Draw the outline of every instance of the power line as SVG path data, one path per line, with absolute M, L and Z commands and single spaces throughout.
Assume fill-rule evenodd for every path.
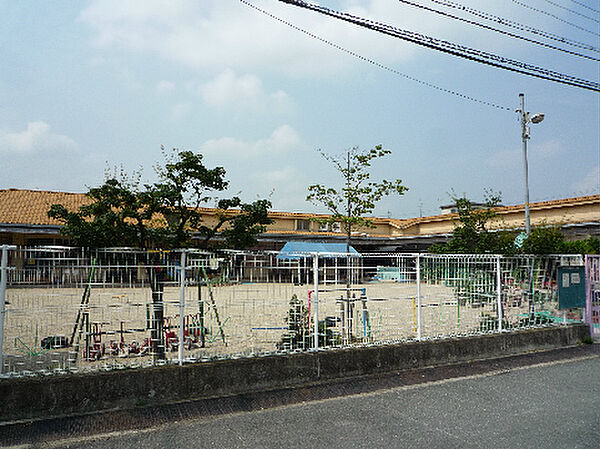
M 562 48 L 539 41 L 499 29 L 474 21 L 457 16 L 410 1 L 406 0 L 397 0 L 400 2 L 408 5 L 444 16 L 453 19 L 460 21 L 492 31 L 514 38 L 555 50 L 576 56 L 596 61 L 600 61 L 600 59 Z
M 276 16 L 268 11 L 264 10 L 245 0 L 240 0 L 240 2 L 261 13 L 273 19 L 310 37 L 348 54 L 363 61 L 412 81 L 433 89 L 446 93 L 474 102 L 498 109 L 512 112 L 514 108 L 499 105 L 489 101 L 481 100 L 471 96 L 466 95 L 456 91 L 438 86 L 434 84 L 424 81 L 403 73 L 395 69 L 352 51 L 312 33 Z
M 577 25 L 571 22 L 565 20 L 560 17 L 542 10 L 531 6 L 521 2 L 517 0 L 511 0 L 516 4 L 523 7 L 542 14 L 546 15 L 555 19 L 561 22 L 578 29 L 596 36 L 600 36 L 600 34 L 583 27 Z
M 600 14 L 600 11 L 586 5 L 578 1 L 574 0 L 569 0 L 572 2 L 576 4 L 594 12 Z
M 575 47 L 600 53 L 600 49 L 589 44 L 583 43 L 577 41 L 526 25 L 497 16 L 451 1 L 445 0 L 429 0 L 434 3 L 451 8 L 463 11 L 480 18 L 522 31 L 524 31 L 552 40 L 560 42 Z
M 299 0 L 279 0 L 279 1 L 323 14 L 375 31 L 426 47 L 476 62 L 531 76 L 593 91 L 600 92 L 600 83 L 590 81 L 576 77 L 497 55 L 417 33 L 401 29 L 346 13 L 342 13 L 319 5 Z
M 564 6 L 550 0 L 543 0 L 550 4 L 559 8 L 567 11 L 571 13 L 598 23 L 600 23 L 600 20 L 593 18 L 574 10 L 568 8 Z

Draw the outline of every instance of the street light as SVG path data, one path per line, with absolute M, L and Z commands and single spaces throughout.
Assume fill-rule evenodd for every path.
M 544 120 L 544 114 L 538 113 L 530 116 L 529 112 L 525 112 L 524 99 L 524 93 L 519 93 L 520 103 L 520 109 L 515 110 L 520 114 L 521 121 L 522 135 L 523 165 L 525 188 L 525 208 L 526 230 L 526 234 L 529 235 L 530 231 L 530 216 L 529 197 L 528 174 L 527 146 L 527 142 L 530 138 L 530 130 L 528 125 L 529 123 L 538 124 Z

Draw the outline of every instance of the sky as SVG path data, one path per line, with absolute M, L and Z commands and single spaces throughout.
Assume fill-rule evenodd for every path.
M 0 187 L 83 192 L 102 183 L 108 168 L 121 167 L 127 173 L 141 170 L 144 181 L 156 181 L 153 166 L 163 161 L 161 146 L 202 152 L 207 167 L 224 166 L 231 185 L 226 195 L 239 195 L 246 201 L 269 197 L 275 211 L 326 212 L 323 207 L 306 202 L 307 186 L 318 183 L 334 187 L 343 183 L 337 172 L 317 151 L 340 156 L 353 146 L 365 150 L 379 144 L 393 152 L 371 166 L 372 180 L 401 179 L 409 190 L 402 196 L 389 196 L 376 205 L 374 216 L 406 218 L 438 214 L 453 194 L 481 202 L 486 189 L 501 192 L 503 204 L 522 204 L 524 195 L 521 131 L 518 113 L 519 93 L 524 93 L 526 111 L 545 113 L 545 121 L 532 127 L 528 153 L 530 200 L 541 201 L 600 193 L 600 94 L 487 66 L 396 39 L 274 0 L 247 0 L 254 5 L 298 27 L 390 69 L 386 70 L 318 41 L 236 0 L 174 0 L 0 1 Z M 528 43 L 425 11 L 395 0 L 319 0 L 320 5 L 596 82 L 600 81 L 600 63 Z M 599 0 L 485 0 L 456 0 L 460 4 L 600 48 Z M 413 1 L 471 19 L 475 18 L 428 0 Z M 500 109 L 444 92 L 448 90 L 509 109 Z M 599 58 L 600 53 L 572 49 Z

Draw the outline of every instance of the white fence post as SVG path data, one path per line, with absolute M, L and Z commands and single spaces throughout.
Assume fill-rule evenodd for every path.
M 591 257 L 585 254 L 585 259 L 584 264 L 585 268 L 586 290 L 586 300 L 585 307 L 583 313 L 583 322 L 590 326 L 590 333 L 592 333 L 591 324 L 591 285 L 592 281 L 591 272 Z
M 420 262 L 421 258 L 420 253 L 417 257 L 417 274 L 416 272 L 417 278 L 417 340 L 421 340 L 422 336 L 422 332 L 421 309 L 421 271 Z
M 319 256 L 316 252 L 313 258 L 313 286 L 314 294 L 312 303 L 313 307 L 314 325 L 314 349 L 318 351 L 319 345 L 319 318 L 318 314 L 319 298 L 318 290 L 319 286 L 318 272 Z
M 180 281 L 180 290 L 179 313 L 179 333 L 178 354 L 179 364 L 182 365 L 183 363 L 184 334 L 184 316 L 185 294 L 186 263 L 186 252 L 184 249 L 181 254 Z
M 501 256 L 497 256 L 496 263 L 497 292 L 497 303 L 498 325 L 498 330 L 501 331 L 503 330 L 503 320 L 502 299 L 502 295 L 501 262 Z
M 8 250 L 15 248 L 8 245 L 2 245 L 2 250 L 0 268 L 0 374 L 2 374 L 4 365 L 3 354 L 4 327 L 5 317 L 6 290 L 7 282 L 8 258 Z

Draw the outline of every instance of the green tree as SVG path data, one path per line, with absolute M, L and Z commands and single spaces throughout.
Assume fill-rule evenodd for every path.
M 365 216 L 372 213 L 377 203 L 385 196 L 395 193 L 402 196 L 407 189 L 399 178 L 393 181 L 383 180 L 379 182 L 374 182 L 370 180 L 371 175 L 370 171 L 373 160 L 389 155 L 391 151 L 379 145 L 367 151 L 362 151 L 357 147 L 348 150 L 343 157 L 336 157 L 319 151 L 323 158 L 330 162 L 340 174 L 343 180 L 343 185 L 337 188 L 316 184 L 308 187 L 309 193 L 306 199 L 315 204 L 324 205 L 331 214 L 330 218 L 321 221 L 328 223 L 340 223 L 346 235 L 346 250 L 349 254 L 352 230 L 363 227 L 373 227 L 372 220 Z
M 567 253 L 582 254 L 600 254 L 600 238 L 590 236 L 586 239 L 573 241 L 564 241 L 561 246 L 561 252 Z
M 591 236 L 586 239 L 571 241 L 565 241 L 564 237 L 559 226 L 542 225 L 533 228 L 523 244 L 522 251 L 525 254 L 600 254 L 600 239 Z
M 292 350 L 299 349 L 306 350 L 314 347 L 314 322 L 310 315 L 309 311 L 302 300 L 294 294 L 289 303 L 289 308 L 285 320 L 287 324 L 287 330 L 276 345 L 277 349 L 284 350 Z M 318 345 L 322 348 L 326 346 L 339 345 L 341 342 L 340 335 L 329 326 L 326 320 L 321 320 L 318 324 Z
M 501 194 L 490 191 L 485 191 L 485 203 L 481 206 L 476 205 L 470 200 L 465 197 L 458 197 L 452 193 L 451 196 L 457 208 L 458 220 L 453 231 L 452 237 L 447 243 L 434 245 L 429 248 L 429 252 L 440 253 L 463 253 L 467 254 L 494 253 L 513 254 L 515 250 L 513 233 L 509 231 L 500 231 L 490 232 L 487 228 L 488 223 L 496 216 L 495 208 L 501 203 Z
M 200 207 L 216 199 L 217 194 L 227 189 L 229 183 L 225 179 L 225 168 L 219 167 L 210 169 L 204 166 L 202 154 L 174 149 L 171 153 L 165 153 L 166 165 L 154 167 L 160 180 L 156 183 L 140 186 L 139 176 L 110 177 L 101 187 L 90 189 L 88 193 L 89 203 L 72 212 L 60 204 L 53 204 L 47 214 L 63 223 L 62 233 L 70 237 L 75 245 L 92 248 L 122 246 L 135 246 L 142 249 L 155 248 L 176 248 L 188 245 L 194 232 L 199 232 L 205 245 L 219 233 L 223 234 L 226 243 L 238 249 L 255 244 L 257 235 L 265 231 L 266 225 L 272 222 L 268 215 L 271 204 L 268 200 L 259 200 L 245 205 L 238 197 L 218 200 L 217 224 L 210 226 L 203 225 Z M 164 358 L 164 351 L 162 327 L 164 313 L 163 294 L 167 273 L 161 266 L 160 253 L 153 252 L 147 270 L 152 292 L 153 312 L 153 326 L 150 332 L 156 358 Z
M 558 227 L 548 226 L 537 226 L 532 229 L 527 237 L 524 241 L 521 249 L 524 254 L 555 254 L 560 253 L 564 242 L 564 238 Z
M 159 205 L 152 203 L 149 192 L 140 192 L 138 183 L 122 175 L 121 179 L 112 178 L 106 180 L 102 186 L 89 189 L 87 196 L 89 203 L 80 207 L 78 211 L 71 211 L 61 204 L 53 204 L 48 212 L 48 216 L 62 222 L 65 226 L 59 231 L 64 235 L 69 236 L 73 245 L 77 246 L 95 248 L 115 246 L 133 246 L 146 249 L 164 238 L 164 221 L 157 218 L 156 213 Z
M 372 220 L 365 216 L 372 214 L 377 202 L 384 197 L 394 193 L 402 196 L 407 189 L 399 178 L 393 181 L 383 180 L 379 182 L 371 181 L 371 165 L 374 160 L 387 156 L 392 152 L 379 145 L 369 150 L 362 151 L 357 147 L 348 150 L 344 156 L 336 157 L 320 151 L 322 156 L 335 167 L 342 177 L 343 186 L 335 188 L 317 184 L 309 186 L 307 200 L 316 204 L 324 205 L 332 215 L 328 218 L 320 221 L 328 224 L 340 223 L 346 235 L 346 303 L 344 307 L 344 312 L 347 316 L 351 316 L 352 312 L 350 285 L 351 281 L 350 272 L 350 248 L 353 229 L 373 227 Z M 352 329 L 348 328 L 344 339 L 352 340 Z
M 254 245 L 258 235 L 266 230 L 266 226 L 272 222 L 268 215 L 271 204 L 267 199 L 256 200 L 252 203 L 243 203 L 239 197 L 218 200 L 217 195 L 227 189 L 229 183 L 225 178 L 226 173 L 224 167 L 207 168 L 203 163 L 203 156 L 194 152 L 175 149 L 169 154 L 162 149 L 167 164 L 154 166 L 160 181 L 140 186 L 139 175 L 108 178 L 102 186 L 90 189 L 87 195 L 90 202 L 76 211 L 70 211 L 61 204 L 52 205 L 48 213 L 50 217 L 61 221 L 64 225 L 60 232 L 70 237 L 74 245 L 93 248 L 113 246 L 134 246 L 142 249 L 153 248 L 174 248 L 189 245 L 193 234 L 197 233 L 203 237 L 200 243 L 204 246 L 221 233 L 226 245 L 238 249 Z M 202 222 L 201 208 L 213 201 L 217 202 L 217 222 L 209 227 Z

